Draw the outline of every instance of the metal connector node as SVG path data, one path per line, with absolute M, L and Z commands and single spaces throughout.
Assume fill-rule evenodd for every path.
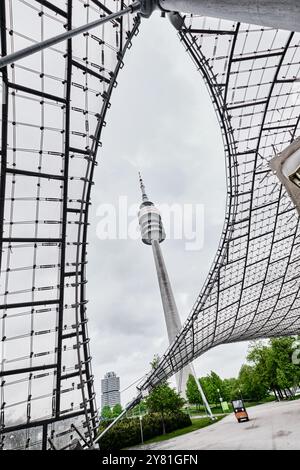
M 140 4 L 141 4 L 139 13 L 142 17 L 147 18 L 149 18 L 152 14 L 155 9 L 159 8 L 157 0 L 140 0 Z

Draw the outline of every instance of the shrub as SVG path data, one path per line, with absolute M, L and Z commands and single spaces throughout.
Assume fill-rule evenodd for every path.
M 141 442 L 140 423 L 139 418 L 125 418 L 115 425 L 100 441 L 100 450 L 105 451 L 118 450 L 124 448 L 140 444 Z M 152 413 L 144 416 L 143 419 L 143 435 L 145 441 L 162 434 L 163 430 L 161 415 Z M 169 432 L 189 426 L 192 424 L 189 416 L 181 411 L 176 413 L 168 414 L 165 417 L 165 422 L 166 432 Z M 109 423 L 102 423 L 98 431 L 102 432 Z

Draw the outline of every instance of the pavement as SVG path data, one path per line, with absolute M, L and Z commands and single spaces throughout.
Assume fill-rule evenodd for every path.
M 275 402 L 251 407 L 247 409 L 250 421 L 246 422 L 238 423 L 233 413 L 228 415 L 219 422 L 205 428 L 161 442 L 140 446 L 136 446 L 135 449 L 160 450 L 300 450 L 300 400 L 286 402 Z

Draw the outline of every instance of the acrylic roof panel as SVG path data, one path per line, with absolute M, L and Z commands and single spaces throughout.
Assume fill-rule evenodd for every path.
M 137 19 L 128 17 L 112 22 L 65 44 L 61 44 L 19 62 L 3 73 L 2 159 L 0 220 L 3 224 L 1 259 L 1 416 L 2 444 L 4 448 L 37 448 L 60 445 L 78 436 L 77 429 L 90 440 L 97 423 L 88 339 L 85 290 L 86 242 L 90 194 L 96 157 L 111 93 L 126 50 L 139 25 Z M 296 137 L 299 120 L 299 34 L 202 17 L 187 17 L 179 38 L 203 76 L 215 107 L 223 134 L 227 174 L 227 211 L 220 245 L 206 282 L 182 330 L 161 361 L 156 371 L 148 376 L 142 387 L 147 388 L 172 375 L 191 360 L 217 344 L 299 332 L 299 236 L 298 219 L 291 201 L 269 168 L 268 161 Z M 74 0 L 70 1 L 6 0 L 2 15 L 1 55 L 6 54 L 74 26 L 73 19 L 88 22 L 109 11 L 116 11 L 123 3 L 112 0 L 106 2 Z
M 1 364 L 0 442 L 3 448 L 37 448 L 68 444 L 72 438 L 79 437 L 77 430 L 88 439 L 92 438 L 97 425 L 97 418 L 86 315 L 85 274 L 87 244 L 86 239 L 90 194 L 97 151 L 111 93 L 127 47 L 138 26 L 136 18 L 127 16 L 120 20 L 112 21 L 72 40 L 58 45 L 19 61 L 1 74 L 3 95 L 1 166 L 1 198 L 5 198 L 1 206 L 3 225 L 0 296 Z M 97 1 L 64 1 L 6 0 L 1 8 L 2 31 L 1 42 L 1 55 L 7 54 L 95 19 L 121 8 L 121 2 L 109 0 L 103 4 Z

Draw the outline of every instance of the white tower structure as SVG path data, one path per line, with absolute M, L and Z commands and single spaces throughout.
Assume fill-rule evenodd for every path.
M 171 344 L 181 329 L 181 322 L 167 271 L 160 245 L 165 239 L 165 234 L 160 214 L 158 210 L 153 203 L 148 198 L 142 178 L 139 172 L 139 177 L 142 196 L 142 201 L 138 215 L 142 239 L 143 243 L 152 246 L 158 280 L 169 342 Z M 176 380 L 178 391 L 184 399 L 186 396 L 186 384 L 190 374 L 194 376 L 204 404 L 209 415 L 213 417 L 212 413 L 200 384 L 197 378 L 192 363 L 176 374 Z

